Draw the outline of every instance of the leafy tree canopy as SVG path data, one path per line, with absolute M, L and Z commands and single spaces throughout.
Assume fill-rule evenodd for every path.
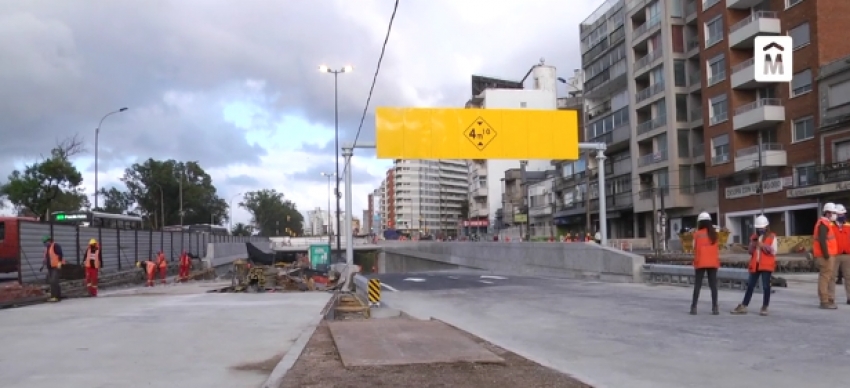
M 184 213 L 183 225 L 212 223 L 219 225 L 228 219 L 227 212 L 228 206 L 225 200 L 219 197 L 210 177 L 197 162 L 180 162 L 173 160 L 162 161 L 150 159 L 142 163 L 137 163 L 126 169 L 122 180 L 127 188 L 126 194 L 137 206 L 138 212 L 149 219 L 153 228 L 159 228 L 165 225 L 180 225 L 181 185 L 182 181 L 182 205 Z
M 242 201 L 238 204 L 252 214 L 253 223 L 262 236 L 275 236 L 286 235 L 299 236 L 303 235 L 303 217 L 292 201 L 284 199 L 284 194 L 273 190 L 265 189 L 263 190 L 245 193 Z
M 234 236 L 239 236 L 244 237 L 251 236 L 252 234 L 251 227 L 243 223 L 238 223 L 233 226 L 231 233 Z
M 81 140 L 75 136 L 61 142 L 54 147 L 48 157 L 44 157 L 41 161 L 28 165 L 22 170 L 14 170 L 8 178 L 8 182 L 0 188 L 0 196 L 5 196 L 17 209 L 19 214 L 25 214 L 36 215 L 45 219 L 49 218 L 49 213 L 55 211 L 75 211 L 89 206 L 88 199 L 80 187 L 83 181 L 82 175 L 73 164 L 70 159 L 74 156 L 84 152 Z
M 108 190 L 102 188 L 98 191 L 99 195 L 99 202 L 103 205 L 93 210 L 109 213 L 117 214 L 138 215 L 135 211 L 135 200 L 128 192 L 119 190 L 118 188 L 113 187 Z

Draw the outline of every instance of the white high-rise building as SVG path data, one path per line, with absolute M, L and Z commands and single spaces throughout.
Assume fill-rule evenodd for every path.
M 329 211 L 317 207 L 316 209 L 307 211 L 307 218 L 305 221 L 306 225 L 305 232 L 311 235 L 316 236 L 329 235 L 328 226 L 337 221 L 331 219 Z M 336 229 L 331 226 L 330 231 L 332 232 Z
M 460 225 L 461 209 L 468 196 L 468 162 L 464 160 L 395 160 L 393 169 L 394 201 L 387 206 L 395 206 L 395 227 L 403 231 L 442 235 L 456 235 Z

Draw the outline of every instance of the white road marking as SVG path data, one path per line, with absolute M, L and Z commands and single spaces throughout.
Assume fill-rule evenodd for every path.
M 403 281 L 419 282 L 425 282 L 426 280 L 427 279 L 417 278 L 405 278 Z
M 507 280 L 508 279 L 507 277 L 491 275 L 481 275 L 480 278 L 483 279 L 503 280 Z
M 479 280 L 479 282 L 487 284 L 493 284 L 495 283 L 490 281 L 484 280 Z
M 459 278 L 460 277 L 454 276 L 448 276 L 449 279 L 458 280 Z
M 387 284 L 383 283 L 381 283 L 382 287 L 383 287 L 393 292 L 397 292 L 399 291 L 395 288 Z

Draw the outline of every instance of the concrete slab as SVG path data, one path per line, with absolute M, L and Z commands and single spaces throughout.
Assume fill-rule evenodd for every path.
M 303 331 L 312 325 L 331 296 L 325 293 L 208 294 L 208 284 L 198 283 L 105 293 L 104 297 L 66 300 L 62 302 L 4 311 L 0 315 L 0 326 L 3 332 L 3 350 L 0 354 L 0 372 L 4 388 L 103 387 L 201 387 L 205 388 L 258 387 L 265 381 L 270 371 Z
M 843 386 L 850 378 L 850 341 L 847 336 L 850 306 L 841 304 L 838 310 L 817 309 L 816 284 L 793 283 L 772 295 L 770 316 L 732 316 L 728 312 L 742 301 L 743 291 L 720 290 L 721 316 L 711 316 L 709 291 L 704 286 L 697 317 L 688 315 L 691 288 L 541 279 L 534 285 L 491 287 L 414 292 L 408 291 L 383 293 L 382 298 L 386 304 L 421 319 L 434 317 L 535 361 L 573 375 L 595 387 L 656 388 L 687 388 L 736 387 L 755 381 L 764 386 L 779 388 Z M 761 304 L 761 294 L 754 296 L 751 307 L 757 310 Z M 839 288 L 837 298 L 844 302 L 843 289 Z
M 503 363 L 503 359 L 463 335 L 453 328 L 441 322 L 404 319 L 382 319 L 374 320 L 329 322 L 329 327 L 343 364 L 347 367 L 401 365 L 462 362 L 493 363 Z

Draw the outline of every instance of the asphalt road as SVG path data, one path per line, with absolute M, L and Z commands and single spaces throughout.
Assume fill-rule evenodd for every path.
M 431 291 L 480 288 L 517 285 L 530 285 L 538 283 L 540 279 L 497 275 L 474 272 L 431 272 L 396 274 L 377 274 L 370 277 L 380 279 L 384 291 Z

